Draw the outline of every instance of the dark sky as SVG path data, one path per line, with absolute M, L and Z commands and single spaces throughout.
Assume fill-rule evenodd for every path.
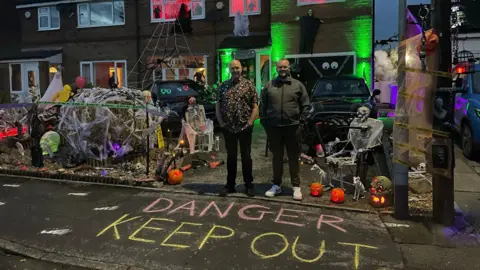
M 375 0 L 376 7 L 375 14 L 375 39 L 378 40 L 382 39 L 386 39 L 398 33 L 398 0 Z M 424 4 L 429 4 L 431 0 L 407 0 L 409 5 Z

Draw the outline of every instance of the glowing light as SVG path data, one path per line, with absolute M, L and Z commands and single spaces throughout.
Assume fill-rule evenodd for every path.
M 18 131 L 17 128 L 10 128 L 3 132 L 0 132 L 0 140 L 1 140 L 5 139 L 3 138 L 14 137 L 18 135 Z M 26 133 L 27 132 L 27 128 L 26 127 L 22 127 L 22 133 Z
M 49 73 L 56 73 L 57 71 L 58 70 L 54 67 L 50 67 L 49 69 Z

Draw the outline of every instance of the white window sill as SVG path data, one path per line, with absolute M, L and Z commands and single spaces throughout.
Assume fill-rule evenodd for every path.
M 261 15 L 261 11 L 260 13 L 249 14 L 245 14 L 250 17 L 250 16 L 254 16 Z M 234 17 L 237 15 L 235 14 L 230 14 L 229 17 Z
M 151 23 L 155 23 L 168 22 L 173 22 L 177 19 L 162 20 L 164 19 L 151 19 Z M 204 20 L 205 18 L 205 16 L 201 16 L 203 17 L 192 18 L 192 21 L 199 20 Z
M 50 28 L 38 29 L 39 32 L 47 31 L 51 31 L 60 30 L 60 27 L 56 28 Z
M 125 24 L 126 23 L 121 23 L 119 24 L 103 25 L 95 25 L 91 26 L 93 25 L 83 26 L 77 26 L 77 28 L 94 28 L 107 27 L 124 26 Z

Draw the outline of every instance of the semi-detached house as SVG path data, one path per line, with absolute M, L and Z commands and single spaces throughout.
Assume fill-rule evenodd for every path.
M 149 49 L 143 53 L 155 31 L 172 21 L 174 21 L 182 3 L 186 4 L 192 15 L 192 32 L 175 40 L 184 47 L 187 43 L 190 50 L 182 49 L 182 61 L 170 61 L 175 72 L 168 72 L 168 68 L 160 66 L 156 69 L 152 78 L 165 80 L 191 78 L 198 72 L 203 72 L 208 84 L 225 80 L 228 76 L 227 64 L 231 58 L 241 59 L 244 66 L 244 74 L 260 88 L 274 75 L 274 65 L 277 60 L 286 56 L 309 69 L 310 62 L 322 67 L 321 61 L 337 61 L 340 66 L 344 58 L 349 58 L 343 72 L 364 76 L 370 81 L 373 32 L 373 0 L 176 0 L 15 0 L 17 12 L 21 22 L 22 50 L 17 54 L 0 57 L 0 75 L 12 94 L 34 87 L 40 93 L 45 91 L 54 73 L 61 68 L 64 83 L 72 83 L 79 74 L 94 86 L 108 87 L 109 78 L 114 77 L 118 85 L 138 87 L 137 82 L 144 78 L 126 75 L 131 72 L 140 73 L 145 69 L 145 63 L 164 56 L 163 46 L 150 43 Z M 307 15 L 310 8 L 315 16 L 324 21 L 318 32 L 312 54 L 299 54 L 300 24 L 295 18 Z M 245 37 L 233 37 L 234 17 L 237 11 L 249 15 L 250 35 Z M 175 39 L 170 36 L 166 47 L 173 48 Z M 188 62 L 197 62 L 196 66 L 185 66 Z M 158 48 L 153 56 L 152 46 Z M 142 64 L 135 65 L 140 59 Z

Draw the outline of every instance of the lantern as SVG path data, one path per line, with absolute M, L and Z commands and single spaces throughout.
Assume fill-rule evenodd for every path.
M 388 207 L 391 203 L 393 192 L 393 186 L 391 180 L 384 176 L 380 176 L 373 178 L 369 188 L 370 194 L 370 204 L 374 207 Z
M 331 196 L 331 201 L 335 203 L 343 203 L 345 198 L 345 195 L 343 190 L 339 188 L 335 188 L 331 191 L 330 198 Z
M 183 179 L 183 174 L 181 170 L 177 169 L 173 169 L 168 172 L 168 183 L 172 185 L 176 185 L 181 183 Z
M 318 182 L 315 182 L 311 184 L 310 191 L 311 196 L 318 197 L 322 195 L 323 191 L 323 186 L 322 184 Z

